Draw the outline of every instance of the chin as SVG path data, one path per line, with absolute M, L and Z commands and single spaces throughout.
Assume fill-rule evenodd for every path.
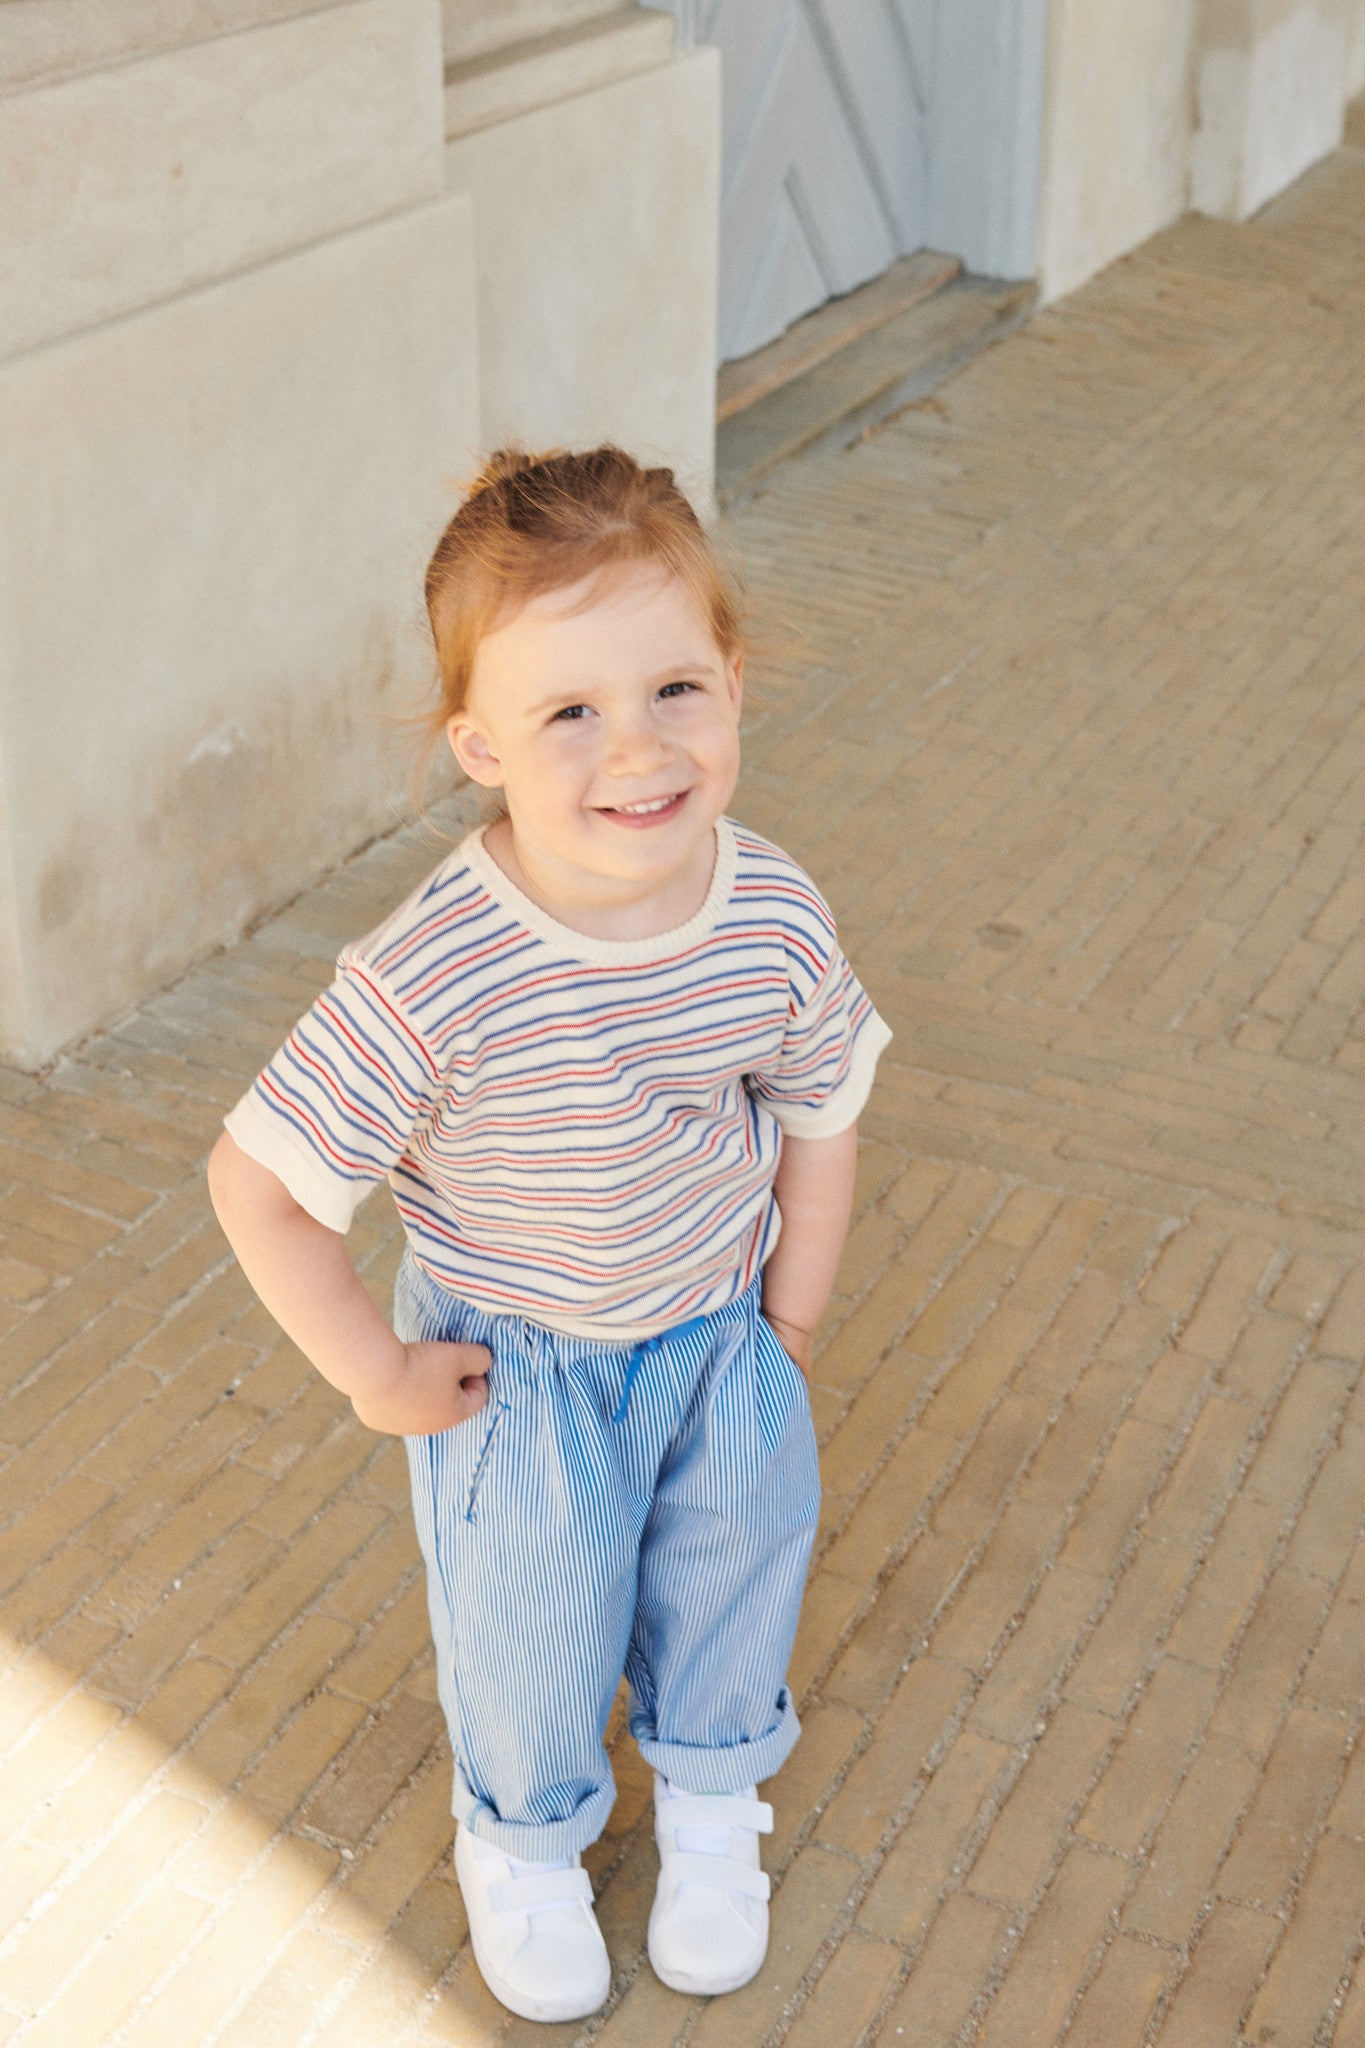
M 657 843 L 653 845 L 630 845 L 608 853 L 606 863 L 612 873 L 624 880 L 669 879 L 687 864 L 691 852 Z

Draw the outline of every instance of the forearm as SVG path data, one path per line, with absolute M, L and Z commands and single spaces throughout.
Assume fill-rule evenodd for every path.
M 274 1174 L 254 1160 L 224 1133 L 208 1161 L 209 1188 L 218 1219 L 242 1267 L 265 1307 L 325 1378 L 354 1401 L 363 1417 L 368 1404 L 380 1399 L 403 1372 L 404 1347 L 371 1300 L 349 1259 L 342 1236 L 317 1221 L 296 1203 Z
M 856 1126 L 828 1139 L 785 1138 L 773 1192 L 783 1221 L 780 1239 L 764 1268 L 763 1309 L 770 1321 L 797 1332 L 812 1333 L 827 1305 L 851 1218 L 856 1160 Z

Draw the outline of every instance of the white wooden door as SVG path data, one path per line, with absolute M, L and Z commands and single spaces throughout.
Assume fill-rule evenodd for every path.
M 878 275 L 900 255 L 922 246 L 925 203 L 924 114 L 927 103 L 927 50 L 917 32 L 922 0 L 705 0 L 692 27 L 695 39 L 718 45 L 722 59 L 723 135 L 719 352 L 721 361 L 743 355 L 773 339 L 805 311 Z
M 745 355 L 774 338 L 803 313 L 879 274 L 900 256 L 929 245 L 963 256 L 970 266 L 1013 277 L 1031 272 L 1047 0 L 645 0 L 674 12 L 680 42 L 715 44 L 722 54 L 723 146 L 718 355 L 722 361 Z

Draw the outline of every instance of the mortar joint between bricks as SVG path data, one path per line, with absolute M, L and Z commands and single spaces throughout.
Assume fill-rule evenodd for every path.
M 905 1543 L 887 1564 L 875 1583 L 882 1585 L 909 1552 L 915 1539 L 927 1528 L 934 1510 L 964 1465 L 987 1422 L 1009 1390 L 1005 1381 L 988 1409 L 983 1410 L 981 1422 L 975 1431 L 959 1439 L 959 1452 L 955 1460 L 947 1463 L 935 1484 L 926 1495 L 921 1513 L 915 1520 Z M 972 1548 L 963 1567 L 964 1575 L 975 1567 L 1024 1481 L 1037 1447 L 1037 1442 L 1021 1463 L 1011 1485 L 1002 1492 L 997 1512 L 985 1526 L 978 1543 Z M 923 1399 L 918 1403 L 896 1441 L 903 1440 L 958 1361 L 956 1356 L 949 1358 L 937 1378 L 927 1383 Z M 1030 1593 L 1044 1572 L 1055 1563 L 1074 1515 L 1074 1502 L 1051 1547 L 1040 1555 L 1038 1572 L 1030 1586 Z M 1136 1388 L 1114 1423 L 1114 1434 L 1136 1395 Z M 1091 1473 L 1097 1470 L 1103 1451 L 1092 1462 Z M 1020 1361 L 1021 1367 L 1033 1353 L 1031 1348 Z M 952 1590 L 962 1581 L 960 1574 Z M 944 1604 L 953 1596 L 950 1590 Z M 1084 1498 L 1087 1487 L 1078 1498 Z M 1041 1342 L 1045 1329 L 1037 1341 Z
M 915 1324 L 962 1264 L 974 1246 L 986 1233 L 1013 1192 L 1013 1186 L 1001 1185 L 1002 1191 L 998 1200 L 989 1203 L 962 1236 L 957 1250 L 930 1275 L 925 1293 L 907 1320 L 892 1329 L 892 1333 L 872 1363 L 868 1378 Z M 951 1179 L 939 1192 L 921 1219 L 903 1230 L 894 1249 L 866 1284 L 863 1291 L 853 1297 L 853 1308 L 831 1330 L 821 1350 L 846 1326 L 857 1309 L 872 1292 L 882 1277 L 892 1269 L 900 1252 L 928 1220 L 953 1185 Z M 944 1165 L 955 1179 L 964 1162 L 959 1159 L 933 1159 L 929 1153 L 919 1153 L 918 1157 L 934 1165 Z M 891 1188 L 884 1188 L 873 1207 L 882 1210 Z

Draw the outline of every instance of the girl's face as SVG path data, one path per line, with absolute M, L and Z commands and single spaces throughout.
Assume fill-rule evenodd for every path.
M 446 728 L 455 757 L 474 781 L 504 791 L 517 861 L 536 893 L 566 907 L 640 903 L 688 889 L 697 877 L 704 896 L 713 857 L 712 828 L 732 795 L 738 772 L 742 660 L 721 655 L 704 614 L 684 584 L 662 569 L 640 566 L 606 582 L 595 597 L 591 581 L 540 597 L 478 644 L 468 704 Z

